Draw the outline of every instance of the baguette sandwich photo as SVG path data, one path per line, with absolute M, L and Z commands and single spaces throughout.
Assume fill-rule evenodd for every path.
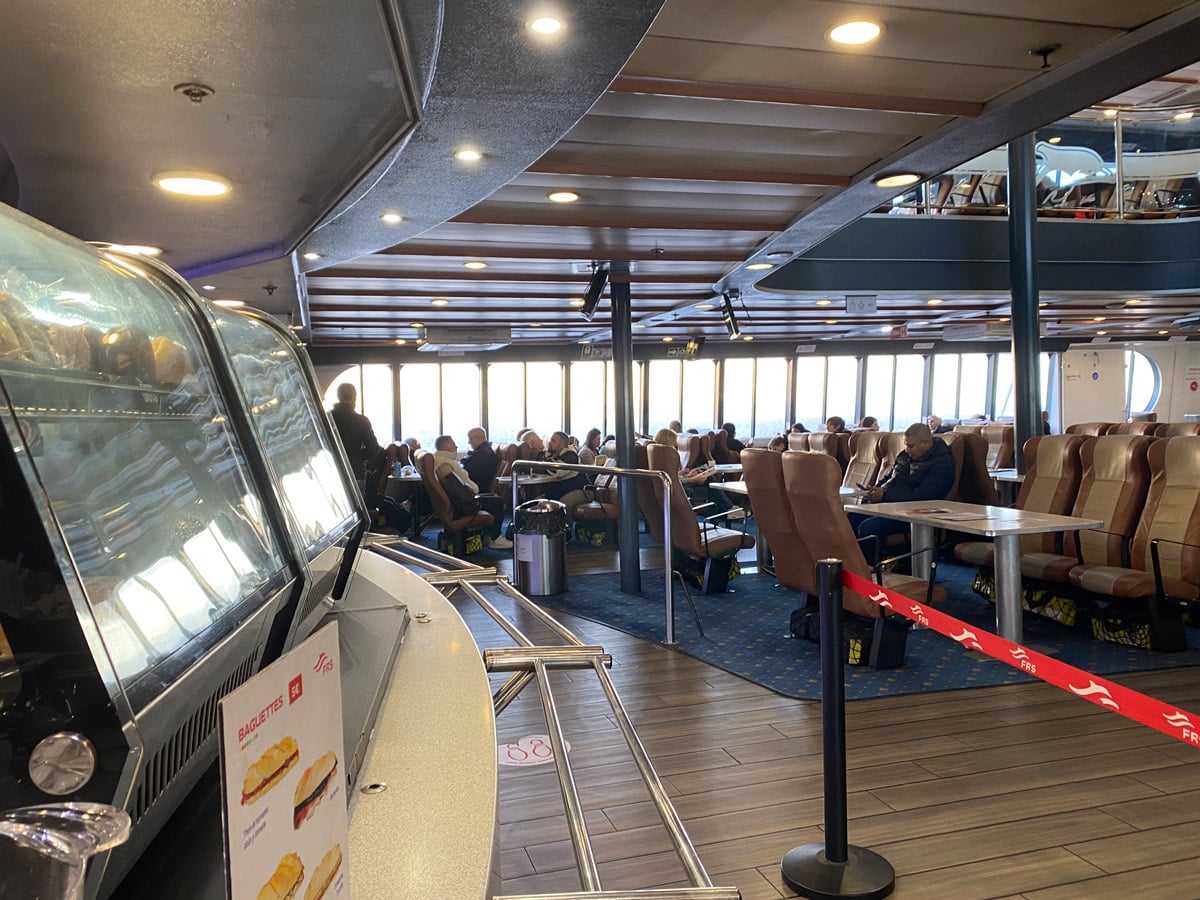
M 258 893 L 257 900 L 294 900 L 304 879 L 304 866 L 299 856 L 294 853 L 289 853 L 282 857 L 274 872 Z
M 304 771 L 295 790 L 294 797 L 293 827 L 298 830 L 305 820 L 309 818 L 327 791 L 337 772 L 337 756 L 332 752 L 328 752 L 319 757 L 315 762 Z
M 325 894 L 333 882 L 342 862 L 342 852 L 339 844 L 335 844 L 323 857 L 317 867 L 305 891 L 303 900 L 320 900 Z
M 294 737 L 288 736 L 272 746 L 257 760 L 247 770 L 243 783 L 241 805 L 253 804 L 284 778 L 284 776 L 299 762 L 299 749 Z

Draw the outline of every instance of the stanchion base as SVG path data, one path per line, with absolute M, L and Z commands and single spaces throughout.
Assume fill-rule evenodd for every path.
M 816 900 L 838 900 L 842 898 L 862 898 L 866 900 L 877 900 L 891 894 L 895 884 L 894 868 L 881 856 L 864 848 L 848 846 L 847 863 L 833 863 L 826 860 L 825 843 L 814 843 L 794 848 L 786 853 L 781 864 L 781 873 L 785 882 L 802 896 Z

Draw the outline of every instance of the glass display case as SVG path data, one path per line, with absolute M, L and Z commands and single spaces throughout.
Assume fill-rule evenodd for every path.
M 6 439 L 0 449 L 0 810 L 61 799 L 107 803 L 128 811 L 135 825 L 130 842 L 91 868 L 89 893 L 106 894 L 214 759 L 218 702 L 313 624 L 337 576 L 348 570 L 365 517 L 303 358 L 285 330 L 207 305 L 164 266 L 77 242 L 14 210 L 0 206 L 0 419 Z

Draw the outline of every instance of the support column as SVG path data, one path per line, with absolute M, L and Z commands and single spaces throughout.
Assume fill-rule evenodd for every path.
M 633 449 L 634 441 L 632 370 L 632 322 L 630 289 L 627 266 L 613 262 L 610 278 L 612 344 L 614 369 L 615 430 L 618 467 L 635 468 Z M 618 511 L 618 533 L 620 588 L 623 593 L 640 593 L 640 559 L 638 529 L 637 483 L 635 479 L 623 478 L 619 480 Z
M 1043 434 L 1039 392 L 1040 382 L 1039 371 L 1040 331 L 1038 302 L 1036 234 L 1037 213 L 1034 136 L 1028 134 L 1010 141 L 1008 145 L 1008 213 L 1010 256 L 1012 351 L 1014 371 L 1015 419 L 1015 463 L 1018 471 L 1025 472 L 1023 447 L 1028 438 Z

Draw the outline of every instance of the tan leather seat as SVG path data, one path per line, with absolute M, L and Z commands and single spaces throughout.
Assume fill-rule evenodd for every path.
M 806 451 L 810 449 L 810 433 L 790 433 L 787 435 L 788 449 L 796 451 Z
M 875 485 L 880 473 L 880 460 L 884 439 L 888 433 L 865 431 L 852 435 L 853 454 L 847 466 L 842 482 L 844 486 L 853 487 L 862 484 L 869 487 Z
M 783 475 L 794 524 L 812 560 L 834 558 L 841 559 L 846 570 L 869 580 L 873 575 L 843 508 L 839 493 L 841 473 L 833 459 L 824 454 L 787 451 L 782 456 Z M 889 573 L 883 576 L 883 585 L 896 592 L 922 601 L 945 599 L 945 590 L 921 578 Z M 883 610 L 876 602 L 857 593 L 848 590 L 843 592 L 843 606 L 851 612 L 870 618 L 880 618 Z
M 691 466 L 700 455 L 700 436 L 685 432 L 676 434 L 676 447 L 679 453 L 681 467 L 685 469 Z
M 953 428 L 953 432 L 958 433 L 982 434 L 984 425 L 980 424 L 972 424 L 958 423 Z
M 1026 474 L 1014 507 L 1024 510 L 1061 515 L 1069 514 L 1076 497 L 1081 477 L 1079 449 L 1085 439 L 1078 435 L 1052 435 L 1032 438 L 1025 443 L 1024 452 Z M 973 541 L 958 544 L 955 548 L 955 557 L 962 562 L 983 567 L 994 566 L 994 547 L 991 542 Z M 1054 552 L 1055 532 L 1020 536 L 1021 553 Z
M 1100 422 L 1089 422 L 1085 423 L 1078 423 L 1070 425 L 1065 429 L 1065 433 L 1070 434 L 1075 434 L 1087 436 L 1100 436 L 1106 434 L 1110 428 L 1114 427 L 1116 423 Z
M 464 556 L 467 534 L 479 531 L 486 527 L 494 524 L 494 518 L 490 513 L 480 510 L 473 515 L 456 517 L 449 498 L 436 475 L 435 467 L 436 459 L 432 452 L 418 450 L 415 456 L 415 466 L 421 478 L 421 485 L 429 500 L 433 513 L 442 526 L 443 530 L 452 537 L 455 556 Z
M 1179 601 L 1196 599 L 1200 592 L 1200 436 L 1185 436 L 1153 441 L 1147 451 L 1151 479 L 1146 501 L 1131 544 L 1129 567 L 1083 565 L 1074 567 L 1068 574 L 1071 584 L 1088 592 L 1121 601 L 1134 613 L 1149 614 L 1152 649 L 1167 651 L 1186 649 L 1186 634 L 1183 627 Z M 1156 541 L 1159 564 L 1157 576 L 1153 556 Z
M 1158 422 L 1150 421 L 1134 421 L 1128 422 L 1120 423 L 1111 427 L 1105 434 L 1120 435 L 1157 435 L 1160 427 Z
M 839 446 L 838 435 L 834 433 L 824 432 L 814 432 L 809 435 L 809 451 L 822 454 L 827 455 L 837 461 Z
M 903 432 L 881 433 L 882 439 L 880 457 L 879 478 L 883 477 L 894 467 L 897 457 L 905 449 Z
M 712 457 L 717 464 L 732 464 L 738 462 L 737 455 L 728 446 L 728 433 L 722 429 L 714 432 L 711 450 Z
M 1081 563 L 1106 566 L 1124 566 L 1128 561 L 1128 545 L 1141 514 L 1150 481 L 1148 453 L 1153 437 L 1138 435 L 1108 435 L 1085 440 L 1080 450 L 1082 477 L 1077 497 L 1070 514 L 1079 517 L 1104 520 L 1101 530 L 1086 530 L 1066 533 L 1063 554 L 1036 552 L 1021 556 L 1022 575 L 1042 581 L 1063 584 L 1068 582 L 1070 570 Z
M 642 477 L 633 479 L 636 484 L 637 506 L 647 525 L 647 532 L 654 541 L 662 543 L 664 539 L 663 526 L 663 508 L 655 493 L 655 485 L 651 479 Z M 634 467 L 641 470 L 649 470 L 647 443 L 637 441 L 634 446 Z
M 983 427 L 982 434 L 988 444 L 987 467 L 991 469 L 1012 467 L 1014 463 L 1014 426 L 1010 424 L 990 424 Z
M 1181 436 L 1200 435 L 1200 423 L 1190 422 L 1184 422 L 1180 423 L 1158 423 L 1159 429 L 1156 433 L 1158 437 L 1172 437 Z
M 946 498 L 966 502 L 987 505 L 1000 505 L 1001 501 L 992 478 L 986 467 L 987 443 L 981 434 L 968 431 L 962 432 L 955 431 L 938 435 L 952 448 L 956 445 L 961 446 L 962 462 L 955 496 Z
M 793 521 L 792 510 L 787 498 L 783 472 L 782 454 L 767 450 L 746 450 L 741 453 L 744 478 L 759 535 L 768 543 L 775 560 L 775 574 L 781 586 L 816 595 L 815 565 Z

